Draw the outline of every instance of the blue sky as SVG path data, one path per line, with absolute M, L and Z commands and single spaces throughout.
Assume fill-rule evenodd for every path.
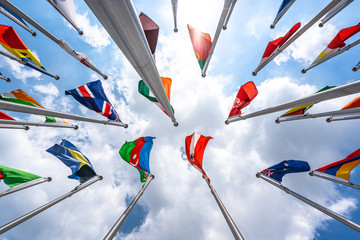
M 129 123 L 129 129 L 70 121 L 81 126 L 78 131 L 32 127 L 29 131 L 17 130 L 1 130 L 0 164 L 45 176 L 51 176 L 54 181 L 2 198 L 0 208 L 2 225 L 73 189 L 79 183 L 67 178 L 71 171 L 44 150 L 65 138 L 72 142 L 90 159 L 95 169 L 104 179 L 57 205 L 0 236 L 0 240 L 23 239 L 102 239 L 141 187 L 138 172 L 121 159 L 118 152 L 123 143 L 144 136 L 156 136 L 151 154 L 150 166 L 155 177 L 122 229 L 120 239 L 232 239 L 232 235 L 200 173 L 188 164 L 184 154 L 184 138 L 195 131 L 214 138 L 209 143 L 204 155 L 203 166 L 223 202 L 245 239 L 356 239 L 358 233 L 255 177 L 256 172 L 283 160 L 296 159 L 308 161 L 312 169 L 342 159 L 360 147 L 357 120 L 327 124 L 323 118 L 277 124 L 273 122 L 282 112 L 276 113 L 226 125 L 224 123 L 240 85 L 253 80 L 259 89 L 258 97 L 243 112 L 248 113 L 296 99 L 313 93 L 326 85 L 340 85 L 359 79 L 359 71 L 355 73 L 350 70 L 359 61 L 358 46 L 304 74 L 300 73 L 301 69 L 309 65 L 341 29 L 358 23 L 357 14 L 360 2 L 355 1 L 320 29 L 315 25 L 253 78 L 251 74 L 258 64 L 268 42 L 282 35 L 299 21 L 304 25 L 326 5 L 328 1 L 297 1 L 273 30 L 269 28 L 281 2 L 268 0 L 259 2 L 238 0 L 226 31 L 222 32 L 209 67 L 207 77 L 202 79 L 185 24 L 214 35 L 223 4 L 221 0 L 179 0 L 178 19 L 179 33 L 174 33 L 170 0 L 133 1 L 138 14 L 143 11 L 161 27 L 156 54 L 156 63 L 161 76 L 173 78 L 171 101 L 179 126 L 175 128 L 168 117 L 163 112 L 137 92 L 138 75 L 83 1 L 75 1 L 77 22 L 85 34 L 80 37 L 45 0 L 36 2 L 16 0 L 12 2 L 60 39 L 65 40 L 74 50 L 86 53 L 98 68 L 110 77 L 107 81 L 102 80 L 105 91 L 124 123 Z M 58 81 L 0 57 L 0 72 L 13 79 L 11 83 L 0 82 L 1 93 L 21 88 L 47 108 L 102 119 L 103 117 L 84 108 L 69 96 L 64 96 L 64 91 L 101 78 L 72 57 L 35 29 L 39 36 L 34 37 L 1 15 L 1 24 L 13 26 L 25 43 L 39 58 L 45 69 L 62 77 Z M 312 200 L 330 208 L 355 222 L 360 223 L 357 204 L 360 200 L 358 191 L 301 173 L 284 176 L 284 185 Z M 313 113 L 339 109 L 358 95 L 318 103 L 308 111 Z M 41 117 L 7 111 L 10 116 L 23 120 L 40 121 Z M 355 169 L 352 174 L 352 181 L 360 184 L 359 170 Z M 347 42 L 358 40 L 358 33 Z M 2 183 L 0 191 L 8 189 Z

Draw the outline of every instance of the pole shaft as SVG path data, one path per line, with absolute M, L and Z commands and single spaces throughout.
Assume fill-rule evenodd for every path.
M 52 127 L 67 128 L 78 129 L 78 126 L 69 124 L 62 123 L 44 122 L 38 122 L 40 123 L 34 122 L 21 121 L 15 120 L 17 121 L 12 120 L 8 120 L 0 119 L 0 124 L 11 125 L 19 125 L 34 126 L 39 127 L 37 126 Z
M 355 116 L 350 116 L 340 117 L 336 118 L 330 117 L 326 119 L 327 122 L 338 121 L 347 120 L 351 120 L 360 119 L 360 115 L 353 115 Z
M 225 20 L 224 23 L 223 28 L 224 30 L 227 29 L 227 25 L 228 23 L 234 8 L 237 1 L 238 0 L 233 0 L 227 15 Z
M 328 180 L 334 182 L 350 187 L 356 189 L 360 190 L 360 186 L 347 181 L 340 178 L 339 180 L 331 175 L 326 174 L 317 172 L 318 171 L 313 171 L 309 173 L 310 176 L 314 176 Z
M 151 181 L 154 177 L 155 176 L 151 174 L 148 178 L 146 182 L 140 190 L 136 196 L 127 208 L 123 213 L 118 220 L 104 238 L 104 240 L 109 240 L 113 239 L 126 219 L 133 208 L 136 204 L 137 202 L 143 194 L 145 190 L 150 183 Z
M 0 12 L 14 22 L 27 31 L 32 34 L 34 33 L 30 28 L 18 19 L 15 17 L 5 9 L 1 7 L 0 8 Z
M 42 183 L 51 181 L 51 178 L 49 177 L 43 177 L 45 178 L 36 179 L 29 182 L 24 183 L 11 188 L 1 193 L 0 194 L 0 198 L 6 195 L 8 195 L 15 192 L 31 187 Z
M 178 1 L 176 0 L 171 0 L 173 14 L 174 24 L 174 29 L 176 32 L 178 28 L 177 27 L 177 13 Z
M 341 2 L 328 12 L 328 13 L 321 21 L 324 25 L 327 22 L 341 11 L 352 2 L 355 0 L 348 0 L 345 2 Z
M 284 8 L 282 10 L 275 18 L 273 22 L 274 27 L 277 23 L 283 16 L 293 4 L 295 1 L 296 0 L 292 0 L 292 1 L 288 3 L 288 5 Z
M 22 126 L 12 125 L 8 125 L 0 124 L 0 129 L 22 129 L 27 130 L 30 128 L 27 126 Z

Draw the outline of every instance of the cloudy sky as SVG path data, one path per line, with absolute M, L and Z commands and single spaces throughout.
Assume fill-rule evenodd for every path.
M 223 4 L 223 0 L 179 0 L 178 17 L 179 33 L 174 33 L 170 0 L 134 1 L 137 13 L 144 12 L 161 27 L 156 56 L 157 67 L 161 76 L 173 78 L 171 101 L 179 127 L 174 127 L 170 119 L 157 107 L 137 92 L 138 75 L 84 2 L 75 1 L 77 24 L 85 31 L 82 37 L 45 1 L 26 1 L 16 0 L 12 2 L 60 39 L 64 39 L 74 49 L 85 53 L 110 78 L 103 82 L 104 89 L 123 122 L 129 124 L 129 129 L 73 121 L 80 126 L 79 130 L 32 127 L 29 131 L 19 130 L 1 130 L 0 164 L 52 178 L 50 182 L 1 198 L 1 226 L 73 189 L 79 182 L 67 178 L 71 170 L 45 150 L 63 139 L 69 140 L 89 158 L 98 174 L 104 179 L 2 235 L 0 240 L 27 239 L 102 239 L 141 188 L 138 171 L 123 161 L 118 152 L 123 143 L 144 136 L 156 136 L 150 158 L 150 168 L 155 177 L 118 234 L 117 239 L 165 239 L 234 239 L 201 174 L 187 162 L 184 147 L 185 137 L 196 131 L 206 136 L 212 136 L 204 155 L 203 166 L 217 192 L 245 239 L 257 240 L 266 239 L 356 239 L 358 233 L 256 177 L 255 173 L 283 160 L 292 159 L 308 161 L 312 169 L 340 160 L 359 148 L 358 121 L 326 123 L 324 118 L 275 124 L 274 120 L 281 112 L 224 125 L 240 85 L 253 80 L 259 91 L 258 97 L 243 112 L 248 113 L 296 99 L 313 93 L 326 85 L 337 86 L 359 79 L 360 70 L 356 74 L 350 70 L 360 60 L 357 47 L 311 70 L 304 75 L 299 72 L 311 63 L 340 29 L 355 25 L 360 21 L 356 17 L 360 4 L 357 0 L 321 28 L 314 26 L 254 77 L 251 74 L 258 64 L 268 42 L 282 35 L 299 21 L 304 25 L 326 5 L 329 1 L 297 1 L 273 30 L 269 28 L 282 1 L 265 0 L 260 2 L 238 0 L 227 30 L 222 31 L 205 79 L 200 76 L 200 70 L 193 51 L 186 24 L 214 35 Z M 34 37 L 1 15 L 1 24 L 13 26 L 25 43 L 39 58 L 45 69 L 62 77 L 59 81 L 24 67 L 0 56 L 0 71 L 12 79 L 12 83 L 0 82 L 1 93 L 21 88 L 47 108 L 102 119 L 103 117 L 81 106 L 71 96 L 65 96 L 64 91 L 101 78 L 66 53 L 50 40 L 36 30 L 38 36 Z M 298 193 L 360 224 L 358 204 L 360 199 L 358 191 L 310 176 L 306 172 L 284 176 L 283 184 Z M 309 112 L 313 113 L 339 109 L 358 95 L 353 95 L 317 104 Z M 6 112 L 17 119 L 39 121 L 42 117 L 10 112 Z M 352 172 L 352 181 L 360 184 L 359 169 Z M 6 186 L 1 184 L 0 191 L 7 190 Z M 358 39 L 358 34 L 347 42 Z

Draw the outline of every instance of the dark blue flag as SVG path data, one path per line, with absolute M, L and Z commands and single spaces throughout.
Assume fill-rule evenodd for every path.
M 271 178 L 277 181 L 281 182 L 284 175 L 288 173 L 293 173 L 310 171 L 310 167 L 308 163 L 306 161 L 294 160 L 285 160 L 281 162 L 261 171 L 261 175 L 262 174 Z

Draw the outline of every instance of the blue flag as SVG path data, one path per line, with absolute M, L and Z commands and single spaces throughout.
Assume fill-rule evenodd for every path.
M 293 173 L 310 171 L 310 167 L 308 163 L 306 161 L 294 160 L 286 160 L 265 169 L 260 173 L 271 178 L 277 181 L 281 182 L 284 175 L 288 173 Z
M 58 158 L 67 166 L 71 169 L 72 173 L 68 178 L 79 180 L 81 184 L 85 182 L 96 175 L 93 167 L 91 163 L 86 156 L 81 153 L 79 149 L 70 142 L 64 139 L 60 144 L 56 144 L 48 149 L 46 151 L 52 154 Z
M 101 114 L 109 119 L 114 121 L 121 122 L 117 113 L 106 96 L 100 80 L 96 80 L 98 81 L 91 82 L 77 88 L 70 90 L 65 91 L 65 95 L 71 95 L 81 104 L 89 109 Z

